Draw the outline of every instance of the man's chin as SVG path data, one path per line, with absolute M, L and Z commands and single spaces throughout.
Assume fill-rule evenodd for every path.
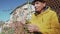
M 39 10 L 34 10 L 37 11 Z

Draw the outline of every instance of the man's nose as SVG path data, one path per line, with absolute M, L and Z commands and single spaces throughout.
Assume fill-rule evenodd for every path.
M 35 7 L 37 7 L 37 4 L 35 4 Z

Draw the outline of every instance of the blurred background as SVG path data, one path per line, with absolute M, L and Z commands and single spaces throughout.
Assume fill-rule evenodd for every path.
M 15 26 L 13 25 L 14 23 L 12 23 L 13 21 L 20 21 L 21 18 L 24 12 L 24 11 L 28 11 L 28 9 L 30 9 L 31 11 L 34 12 L 34 9 L 33 9 L 34 7 L 31 5 L 31 3 L 33 0 L 0 0 L 0 34 L 13 34 L 13 27 Z M 60 0 L 46 0 L 47 1 L 47 5 L 50 6 L 52 9 L 53 10 L 56 11 L 57 15 L 58 15 L 59 23 L 60 23 Z M 28 4 L 29 4 L 30 8 L 28 8 Z M 23 11 L 22 10 L 23 10 Z M 21 11 L 22 11 L 22 12 Z M 30 17 L 29 17 L 30 18 Z

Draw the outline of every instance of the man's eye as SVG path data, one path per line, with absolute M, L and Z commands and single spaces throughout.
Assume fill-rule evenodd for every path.
M 35 4 L 39 4 L 41 2 L 35 2 Z
M 38 4 L 40 3 L 36 3 L 34 4 Z

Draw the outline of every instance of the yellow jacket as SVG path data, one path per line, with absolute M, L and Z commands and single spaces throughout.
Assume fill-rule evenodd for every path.
M 49 8 L 40 14 L 36 16 L 35 16 L 33 13 L 30 21 L 32 25 L 33 24 L 39 27 L 39 31 L 43 33 L 44 34 L 60 34 L 60 29 L 58 19 L 56 13 Z

